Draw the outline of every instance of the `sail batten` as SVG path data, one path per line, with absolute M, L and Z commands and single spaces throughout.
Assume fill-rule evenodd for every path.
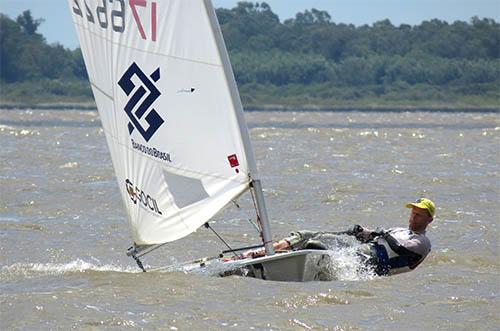
M 109 95 L 96 84 L 92 82 L 90 82 L 90 85 L 94 88 L 96 89 L 105 96 L 112 100 L 115 98 L 111 95 Z
M 80 27 L 84 30 L 87 30 L 89 34 L 93 34 L 96 38 L 100 38 L 105 40 L 107 42 L 113 44 L 115 44 L 124 48 L 127 48 L 132 49 L 136 51 L 143 52 L 146 54 L 149 54 L 158 56 L 167 57 L 174 59 L 181 60 L 188 62 L 197 63 L 214 66 L 220 67 L 224 67 L 222 63 L 215 63 L 185 58 L 173 55 L 166 54 L 161 52 L 154 52 L 138 48 L 132 47 L 128 45 L 124 45 L 120 43 L 116 43 L 111 39 L 106 39 L 106 37 L 101 36 L 85 28 L 85 25 L 77 24 L 74 25 Z
M 223 208 L 232 200 L 247 190 L 256 171 L 255 163 L 237 89 L 218 27 L 211 3 L 203 0 L 175 0 L 165 1 L 149 0 L 139 3 L 130 1 L 116 0 L 103 7 L 101 0 L 68 0 L 110 152 L 120 191 L 127 213 L 134 242 L 139 245 L 159 244 L 179 239 L 193 232 Z

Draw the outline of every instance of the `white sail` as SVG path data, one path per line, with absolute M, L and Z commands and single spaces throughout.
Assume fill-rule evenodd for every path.
M 191 233 L 249 187 L 250 175 L 255 173 L 255 166 L 241 104 L 213 8 L 209 0 L 68 0 L 113 163 L 122 197 L 125 204 L 134 241 L 138 245 L 158 244 L 175 240 Z

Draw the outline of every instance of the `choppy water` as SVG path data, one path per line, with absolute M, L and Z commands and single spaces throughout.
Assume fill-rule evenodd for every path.
M 131 241 L 98 114 L 91 111 L 0 111 L 0 330 L 82 329 L 243 330 L 436 330 L 496 330 L 499 324 L 499 254 L 498 227 L 500 126 L 498 114 L 432 113 L 312 113 L 252 112 L 246 114 L 264 185 L 275 238 L 280 238 L 297 229 L 339 230 L 358 222 L 369 227 L 406 225 L 409 211 L 402 204 L 423 195 L 433 198 L 438 206 L 438 216 L 428 233 L 434 246 L 431 255 L 413 272 L 388 278 L 367 277 L 349 272 L 353 260 L 344 259 L 338 282 L 278 283 L 237 277 L 219 278 L 181 272 L 141 273 L 124 253 Z M 144 261 L 151 266 L 173 264 L 207 255 L 215 255 L 224 248 L 209 231 L 201 229 L 196 233 L 169 246 Z M 245 219 L 251 217 L 251 201 L 243 196 L 240 209 L 231 206 L 214 219 L 212 226 L 234 245 L 256 243 L 256 233 Z

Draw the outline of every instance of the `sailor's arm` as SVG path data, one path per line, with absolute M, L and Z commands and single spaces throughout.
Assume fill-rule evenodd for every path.
M 274 243 L 273 244 L 274 250 L 280 252 L 278 251 L 283 251 L 290 250 L 292 246 L 291 245 L 289 241 L 287 239 L 289 238 L 286 238 Z M 265 249 L 263 248 L 259 248 L 259 249 L 247 251 L 243 253 L 242 254 L 243 258 L 254 257 L 252 258 L 264 256 L 265 254 Z
M 347 231 L 346 230 L 346 234 L 351 235 L 356 237 L 356 239 L 360 241 L 365 243 L 370 241 L 374 239 L 376 237 L 381 235 L 382 231 L 378 229 L 377 230 L 373 230 L 366 228 L 363 227 L 359 225 L 354 225 L 352 228 Z
M 273 246 L 276 252 L 291 250 L 298 247 L 306 241 L 314 236 L 317 232 L 310 231 L 304 230 L 300 230 L 302 231 L 293 232 L 287 237 L 277 242 L 273 243 Z M 265 250 L 262 248 L 253 250 L 242 253 L 243 258 L 252 257 L 259 257 L 265 255 Z

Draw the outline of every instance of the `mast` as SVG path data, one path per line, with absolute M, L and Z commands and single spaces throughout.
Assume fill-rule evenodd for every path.
M 234 107 L 238 125 L 239 126 L 245 153 L 249 167 L 250 177 L 252 180 L 251 187 L 252 185 L 256 198 L 257 210 L 262 226 L 262 237 L 266 252 L 266 255 L 274 255 L 274 251 L 268 215 L 266 207 L 260 179 L 258 175 L 255 158 L 253 152 L 246 122 L 244 117 L 243 108 L 232 68 L 219 24 L 211 0 L 204 0 L 207 12 L 218 48 L 223 66 L 224 66 L 224 71 L 230 92 Z
M 266 255 L 273 255 L 275 254 L 273 245 L 272 238 L 267 210 L 265 205 L 265 201 L 263 193 L 260 179 L 255 179 L 252 181 L 254 192 L 255 192 L 258 214 L 261 220 L 262 230 L 262 237 L 264 244 Z

